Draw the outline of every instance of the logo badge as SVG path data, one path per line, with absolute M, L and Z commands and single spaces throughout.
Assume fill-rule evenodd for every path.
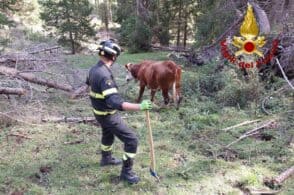
M 252 68 L 256 67 L 260 69 L 261 65 L 269 63 L 275 54 L 279 44 L 279 40 L 274 40 L 272 44 L 272 48 L 267 53 L 265 56 L 261 50 L 266 43 L 266 40 L 264 36 L 259 36 L 259 27 L 255 17 L 252 5 L 248 3 L 247 11 L 241 26 L 240 29 L 240 36 L 234 36 L 232 40 L 228 39 L 221 41 L 221 52 L 224 58 L 225 58 L 230 62 L 238 66 L 243 69 L 246 68 Z M 233 47 L 229 48 L 232 42 Z M 232 52 L 233 49 L 238 51 Z
M 259 48 L 262 48 L 266 42 L 264 36 L 258 36 L 259 34 L 259 30 L 258 25 L 256 21 L 256 19 L 254 15 L 252 5 L 248 4 L 247 12 L 243 22 L 240 29 L 240 33 L 241 37 L 238 37 L 234 36 L 233 38 L 233 42 L 232 42 L 234 46 L 240 49 L 236 53 L 235 51 L 235 56 L 239 56 L 243 54 L 247 54 L 249 55 L 256 54 L 260 57 L 263 57 L 263 55 Z

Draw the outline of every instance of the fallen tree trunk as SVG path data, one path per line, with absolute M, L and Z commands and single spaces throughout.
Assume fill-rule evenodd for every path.
M 12 136 L 19 137 L 27 139 L 33 139 L 30 137 L 25 135 L 13 133 L 9 133 L 11 134 L 8 134 L 8 136 Z
M 60 49 L 60 46 L 52 46 L 54 47 L 46 48 L 42 49 L 30 52 L 28 53 L 31 54 L 37 54 L 37 53 L 49 51 L 51 54 L 52 50 L 56 50 Z
M 249 194 L 252 195 L 273 195 L 277 194 L 281 192 L 281 190 L 269 190 L 265 189 L 261 190 L 263 189 L 259 190 L 253 189 L 248 189 Z
M 190 50 L 185 48 L 179 47 L 171 47 L 157 46 L 153 45 L 151 46 L 152 50 L 168 51 L 171 51 L 181 52 L 185 53 L 190 52 Z
M 244 18 L 245 17 L 240 14 L 238 14 L 237 18 L 226 30 L 226 31 L 216 38 L 216 40 L 211 44 L 203 48 L 201 53 L 202 53 L 206 54 L 207 58 L 210 58 L 212 55 L 214 58 L 216 52 L 215 50 L 217 46 L 218 46 L 220 42 L 230 35 L 232 35 L 232 32 L 236 31 L 237 28 L 239 32 L 239 27 L 242 22 L 243 22 Z M 251 4 L 257 16 L 258 22 L 260 26 L 260 30 L 264 33 L 268 34 L 270 31 L 270 27 L 269 23 L 268 18 L 265 12 L 257 3 L 251 2 Z M 239 12 L 239 10 L 236 11 Z
M 0 87 L 0 94 L 13 95 L 24 95 L 26 94 L 26 90 L 22 88 L 16 88 Z
M 77 98 L 78 97 L 84 96 L 85 95 L 89 95 L 86 93 L 88 89 L 88 85 L 84 85 L 78 88 L 72 93 L 70 97 L 73 99 Z
M 46 79 L 37 78 L 34 74 L 28 73 L 22 73 L 15 69 L 6 67 L 4 66 L 0 66 L 0 74 L 1 74 L 14 77 L 16 78 L 20 78 L 26 81 L 37 84 L 45 86 L 49 88 L 53 88 L 63 90 L 69 92 L 70 92 L 74 89 L 69 85 L 65 84 L 59 84 L 59 83 L 55 81 L 51 81 Z
M 42 122 L 51 122 L 58 123 L 63 122 L 67 123 L 65 122 L 74 123 L 96 123 L 96 121 L 95 117 L 52 117 L 50 118 L 46 118 L 42 119 Z
M 63 122 L 68 123 L 89 123 L 98 124 L 98 122 L 97 122 L 95 117 L 68 117 L 62 116 L 64 117 L 50 117 L 41 119 L 42 122 L 46 122 L 61 123 Z M 126 119 L 128 117 L 122 117 L 122 119 Z
M 215 46 L 219 45 L 220 42 L 234 29 L 242 22 L 243 18 L 244 17 L 238 17 L 230 27 L 222 34 L 215 40 L 215 42 L 203 48 L 204 51 L 206 51 L 206 50 L 214 48 Z
M 294 175 L 294 166 L 293 166 L 289 168 L 276 177 L 271 179 L 269 178 L 265 178 L 264 180 L 264 184 L 269 187 L 273 189 L 275 189 L 280 188 L 283 182 L 289 178 Z
M 63 143 L 66 145 L 70 145 L 79 144 L 84 142 L 84 140 L 75 140 L 77 141 L 65 142 Z
M 285 171 L 280 174 L 280 175 L 273 179 L 275 183 L 281 184 L 287 179 L 293 175 L 294 175 L 294 166 L 291 167 Z

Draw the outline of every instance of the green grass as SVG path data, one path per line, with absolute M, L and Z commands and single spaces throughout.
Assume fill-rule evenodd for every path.
M 123 52 L 118 58 L 116 62 L 117 64 L 122 65 L 129 63 L 136 63 L 141 61 L 150 59 L 155 60 L 163 60 L 167 59 L 167 52 L 148 52 L 144 53 L 132 54 L 125 52 Z M 98 61 L 99 57 L 98 55 L 93 55 L 87 56 L 78 54 L 76 55 L 70 55 L 66 57 L 68 63 L 74 67 L 79 68 L 88 68 L 95 64 Z
M 232 129 L 226 132 L 220 129 L 249 120 L 259 119 L 265 120 L 269 117 L 261 114 L 256 115 L 250 106 L 241 109 L 237 107 L 228 107 L 216 102 L 216 97 L 210 94 L 206 96 L 200 90 L 199 83 L 213 72 L 213 64 L 187 71 L 183 73 L 183 85 L 184 101 L 178 111 L 172 107 L 151 112 L 151 118 L 156 155 L 157 171 L 161 178 L 161 182 L 157 184 L 149 172 L 150 163 L 148 137 L 145 121 L 145 116 L 143 112 L 121 112 L 126 122 L 138 135 L 140 142 L 138 153 L 135 160 L 134 170 L 141 178 L 141 183 L 134 185 L 130 185 L 124 182 L 119 182 L 120 167 L 99 167 L 100 153 L 99 149 L 101 134 L 101 128 L 89 124 L 43 123 L 36 125 L 30 125 L 19 123 L 1 123 L 0 138 L 0 194 L 10 194 L 14 192 L 22 192 L 29 194 L 173 194 L 243 194 L 239 186 L 246 189 L 268 189 L 263 183 L 264 177 L 274 177 L 294 163 L 293 146 L 285 146 L 285 130 L 271 129 L 265 131 L 276 138 L 269 141 L 248 138 L 233 145 L 229 151 L 222 148 L 236 139 L 245 132 L 255 127 L 255 124 Z M 50 94 L 42 103 L 42 108 L 37 108 L 33 102 L 26 103 L 19 111 L 29 115 L 58 116 L 92 116 L 90 104 L 87 98 L 76 100 L 69 100 L 65 94 L 56 92 L 56 94 Z M 131 54 L 126 53 L 122 54 L 117 63 L 137 62 L 144 59 L 152 59 L 161 60 L 166 58 L 166 52 Z M 96 63 L 96 56 L 67 56 L 67 60 L 76 68 L 87 68 Z M 119 88 L 127 101 L 133 101 L 138 94 L 137 83 L 131 83 L 126 87 Z M 293 179 L 289 179 L 283 186 L 280 194 L 289 195 L 294 193 Z M 119 84 L 123 83 L 124 75 L 124 67 L 115 65 L 114 72 Z M 114 156 L 121 157 L 123 153 L 123 145 L 117 138 L 114 145 Z M 27 135 L 30 139 L 20 138 L 8 135 L 13 133 Z M 0 99 L 2 110 L 9 109 L 6 103 L 1 104 L 7 99 Z M 162 103 L 161 93 L 157 93 L 156 99 L 157 103 Z M 66 143 L 83 139 L 82 143 L 70 145 Z M 149 98 L 149 92 L 145 92 L 144 98 Z M 50 169 L 42 173 L 44 167 Z

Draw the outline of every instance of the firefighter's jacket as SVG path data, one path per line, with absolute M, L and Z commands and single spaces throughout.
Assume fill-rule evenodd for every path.
M 90 97 L 92 105 L 94 110 L 93 110 L 96 115 L 104 115 L 113 114 L 118 110 L 122 110 L 122 104 L 124 101 L 122 97 L 118 94 L 118 88 L 114 80 L 111 70 L 101 61 L 100 60 L 97 64 L 90 69 L 86 82 L 86 84 L 90 86 Z

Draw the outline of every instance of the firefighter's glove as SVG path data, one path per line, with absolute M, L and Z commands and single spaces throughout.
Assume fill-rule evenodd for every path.
M 143 100 L 141 104 L 140 105 L 140 110 L 151 110 L 152 108 L 152 102 L 149 100 Z

